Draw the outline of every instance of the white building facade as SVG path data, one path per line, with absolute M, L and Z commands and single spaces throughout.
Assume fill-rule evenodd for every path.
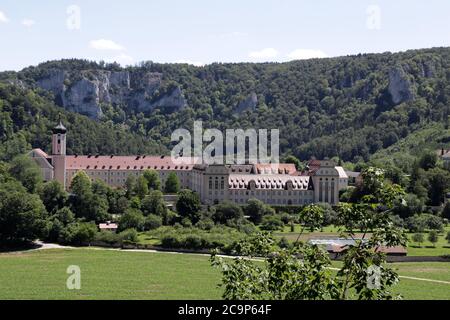
M 175 164 L 169 156 L 96 156 L 66 155 L 66 129 L 61 123 L 53 129 L 52 144 L 52 154 L 50 155 L 39 149 L 31 150 L 30 155 L 40 167 L 45 181 L 58 180 L 68 191 L 73 178 L 77 172 L 83 171 L 93 180 L 100 180 L 113 187 L 119 188 L 124 187 L 128 176 L 138 177 L 146 170 L 154 170 L 158 172 L 163 186 L 169 174 L 174 171 L 180 181 L 181 187 L 197 192 L 205 205 L 211 205 L 226 201 L 231 201 L 240 205 L 246 204 L 249 199 L 258 199 L 271 206 L 299 206 L 321 202 L 337 205 L 339 201 L 339 191 L 348 187 L 348 178 L 343 169 L 330 160 L 312 161 L 310 169 L 305 172 L 298 172 L 293 164 L 259 164 L 237 165 Z M 182 161 L 186 163 L 193 163 L 196 161 Z

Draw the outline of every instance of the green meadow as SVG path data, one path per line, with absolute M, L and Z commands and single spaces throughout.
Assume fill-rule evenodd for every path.
M 439 256 L 450 255 L 450 243 L 445 239 L 447 232 L 450 232 L 450 226 L 446 226 L 443 232 L 438 234 L 438 242 L 434 244 L 428 241 L 428 232 L 424 232 L 424 243 L 417 243 L 412 240 L 413 234 L 409 233 L 407 234 L 408 242 L 407 252 L 408 256 Z M 326 226 L 321 231 L 311 232 L 304 230 L 300 238 L 303 242 L 308 240 L 314 238 L 340 237 L 340 231 L 338 227 L 332 226 Z M 279 239 L 283 237 L 292 242 L 296 241 L 301 231 L 301 225 L 295 225 L 293 233 L 289 226 L 285 226 L 283 231 L 278 231 L 274 233 L 274 236 Z M 357 237 L 362 235 L 357 233 Z
M 94 249 L 53 249 L 18 253 L 0 253 L 0 299 L 220 299 L 222 290 L 216 286 L 220 281 L 220 272 L 211 267 L 207 256 L 201 255 L 165 253 L 137 252 Z M 395 291 L 403 295 L 405 299 L 450 299 L 450 263 L 401 263 L 390 265 L 399 271 L 400 276 L 414 277 L 449 282 L 441 283 L 402 278 Z M 66 282 L 69 276 L 66 272 L 69 265 L 78 265 L 81 271 L 81 290 L 67 290 Z

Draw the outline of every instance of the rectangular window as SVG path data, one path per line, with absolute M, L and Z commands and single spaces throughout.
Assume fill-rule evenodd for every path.
M 335 192 L 334 194 L 335 183 L 333 180 L 331 183 L 331 203 L 334 204 L 335 202 Z
M 323 183 L 322 180 L 319 184 L 319 202 L 323 202 Z

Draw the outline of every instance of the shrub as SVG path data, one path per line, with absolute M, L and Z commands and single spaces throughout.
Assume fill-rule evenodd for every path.
M 170 225 L 174 224 L 176 220 L 178 217 L 178 215 L 174 212 L 170 210 L 166 210 L 164 215 L 163 216 L 163 224 L 166 225 Z
M 256 232 L 257 229 L 255 225 L 251 223 L 245 223 L 243 224 L 239 224 L 237 228 L 237 230 L 246 234 L 251 234 L 255 232 Z
M 263 216 L 262 222 L 259 229 L 269 231 L 283 230 L 284 226 L 284 224 L 279 216 L 265 216 L 264 218 Z
M 447 202 L 442 211 L 441 216 L 446 219 L 447 219 L 447 222 L 449 218 L 450 220 L 450 201 L 448 202 Z
M 180 182 L 178 177 L 175 172 L 170 172 L 167 178 L 165 185 L 164 191 L 167 193 L 178 193 L 180 189 Z
M 195 249 L 213 249 L 217 248 L 223 252 L 230 253 L 236 242 L 247 236 L 233 228 L 225 227 L 219 227 L 215 226 L 211 230 L 207 231 L 197 228 L 186 228 L 162 227 L 156 230 L 150 231 L 147 234 L 153 237 L 161 239 L 161 246 L 166 248 Z
M 182 246 L 182 245 L 180 241 L 176 235 L 166 235 L 168 236 L 164 236 L 161 240 L 161 246 L 165 248 L 181 248 Z
M 183 190 L 178 193 L 178 199 L 176 204 L 176 208 L 177 212 L 181 217 L 186 218 L 190 218 L 191 222 L 196 223 L 201 217 L 200 213 L 201 207 L 201 202 L 198 194 L 190 190 Z
M 391 215 L 390 217 L 392 222 L 393 222 L 396 227 L 403 228 L 405 225 L 405 221 L 398 215 Z
M 322 226 L 326 226 L 330 225 L 335 224 L 338 222 L 338 217 L 336 211 L 334 211 L 331 205 L 327 203 L 318 203 L 317 206 L 322 208 L 323 210 L 323 221 Z
M 424 205 L 423 200 L 419 199 L 418 195 L 412 194 L 408 194 L 404 196 L 404 201 L 406 201 L 406 205 L 405 205 L 400 201 L 396 201 L 395 205 L 393 209 L 394 214 L 398 215 L 403 218 L 414 216 L 415 214 L 419 214 L 423 212 Z
M 159 216 L 163 216 L 165 215 L 167 210 L 166 205 L 164 201 L 163 194 L 161 191 L 157 190 L 153 191 L 151 191 L 150 194 L 145 197 L 141 202 L 141 209 L 144 215 L 149 216 L 147 215 L 154 214 Z
M 122 241 L 122 243 L 128 243 L 133 244 L 138 243 L 139 239 L 138 238 L 138 234 L 136 230 L 134 229 L 127 229 L 120 233 L 119 236 Z
M 163 218 L 159 216 L 151 214 L 145 218 L 144 226 L 144 230 L 151 230 L 156 229 L 162 226 L 162 222 Z
M 121 231 L 132 228 L 137 230 L 142 231 L 144 227 L 145 219 L 143 215 L 139 210 L 130 208 L 120 217 L 119 222 L 119 230 Z
M 194 235 L 188 235 L 185 240 L 184 242 L 184 246 L 187 248 L 198 249 L 209 246 L 208 245 L 208 241 L 203 241 L 204 239 L 198 235 Z
M 242 208 L 238 205 L 232 202 L 224 202 L 215 206 L 215 211 L 213 214 L 212 218 L 216 223 L 225 224 L 230 220 L 237 220 L 241 218 L 244 216 Z
M 6 189 L 0 191 L 0 246 L 10 243 L 28 242 L 47 235 L 48 229 L 47 212 L 40 198 L 36 195 L 27 193 L 23 191 L 13 191 Z
M 249 216 L 249 220 L 256 224 L 257 224 L 261 223 L 263 216 L 275 214 L 275 210 L 261 201 L 257 199 L 249 199 L 246 206 L 245 205 L 244 211 L 245 215 Z
M 419 216 L 417 215 L 415 215 L 415 216 L 407 218 L 406 221 L 406 228 L 411 232 L 424 232 L 426 227 L 423 220 L 420 220 Z
M 428 239 L 433 245 L 434 246 L 436 245 L 434 244 L 438 242 L 438 234 L 435 230 L 431 230 L 433 231 L 430 231 L 428 235 Z
M 290 246 L 290 244 L 286 237 L 282 237 L 279 242 L 278 244 L 280 248 L 289 248 Z
M 89 243 L 93 241 L 94 240 L 97 233 L 97 226 L 92 222 L 88 223 L 77 223 L 72 231 L 73 231 L 70 242 L 73 244 L 79 245 Z
M 425 223 L 428 228 L 428 229 L 440 231 L 443 231 L 444 227 L 443 228 L 443 223 L 442 218 L 439 217 L 434 215 L 430 215 L 426 214 L 428 215 L 422 215 L 425 216 Z
M 190 219 L 186 217 L 187 218 L 183 218 L 181 222 L 181 225 L 186 228 L 188 228 L 192 227 L 192 223 Z
M 198 228 L 204 230 L 211 230 L 215 225 L 213 220 L 209 218 L 205 218 L 201 220 L 196 224 L 197 229 Z
M 282 222 L 286 225 L 293 221 L 293 217 L 287 213 L 282 213 L 280 216 Z
M 136 230 L 134 229 L 129 229 L 125 230 L 120 233 L 116 233 L 109 231 L 102 231 L 98 232 L 95 236 L 95 240 L 97 241 L 106 243 L 111 245 L 116 244 L 116 245 L 127 244 L 135 244 L 139 242 L 138 234 Z
M 437 216 L 429 214 L 423 214 L 419 215 L 414 215 L 413 217 L 409 217 L 406 221 L 406 227 L 412 232 L 423 232 L 427 229 L 432 230 L 442 231 L 443 229 L 443 222 L 441 218 Z
M 121 243 L 122 240 L 119 234 L 109 231 L 101 231 L 96 234 L 95 239 L 96 241 L 103 242 L 108 244 L 112 244 Z
M 416 233 L 412 236 L 412 240 L 420 245 L 424 242 L 424 237 L 422 233 Z

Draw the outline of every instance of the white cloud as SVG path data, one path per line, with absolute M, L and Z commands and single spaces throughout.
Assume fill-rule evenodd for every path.
M 27 19 L 23 19 L 21 23 L 26 27 L 30 27 L 34 25 L 35 23 L 35 21 L 31 19 L 25 18 Z
M 325 58 L 329 56 L 321 50 L 307 49 L 296 49 L 287 55 L 288 58 L 292 60 L 300 60 L 316 58 Z
M 248 33 L 247 33 L 236 31 L 233 32 L 221 34 L 220 33 L 219 38 L 234 38 L 247 37 L 248 35 Z
M 258 60 L 275 58 L 276 57 L 278 56 L 278 52 L 276 49 L 272 48 L 266 48 L 259 51 L 254 51 L 249 53 L 249 57 L 253 59 L 258 59 Z
M 197 61 L 185 60 L 178 60 L 173 63 L 184 64 L 188 64 L 193 65 L 199 67 L 204 66 L 205 64 L 201 62 Z
M 0 23 L 5 23 L 9 22 L 9 20 L 5 14 L 4 12 L 0 11 Z
M 94 40 L 90 41 L 90 47 L 97 50 L 103 50 L 120 51 L 125 49 L 124 47 L 111 40 L 103 39 L 97 39 L 99 40 Z
M 121 54 L 112 58 L 106 59 L 106 63 L 107 62 L 111 63 L 116 62 L 123 66 L 131 65 L 134 63 L 134 59 L 130 56 L 126 54 L 122 53 Z

